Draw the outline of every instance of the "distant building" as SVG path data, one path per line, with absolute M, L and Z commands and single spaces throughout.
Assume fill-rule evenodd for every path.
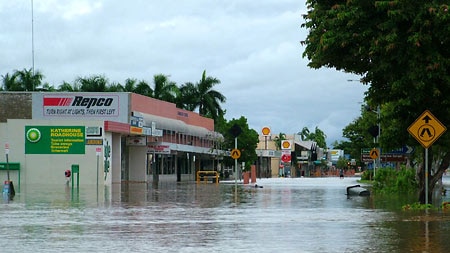
M 258 161 L 257 162 L 257 171 L 258 177 L 294 177 L 311 176 L 311 173 L 317 165 L 322 163 L 322 159 L 324 156 L 324 149 L 316 146 L 318 145 L 312 141 L 303 141 L 300 139 L 300 135 L 286 135 L 281 147 L 276 147 L 276 139 L 278 138 L 278 134 L 271 134 L 267 136 L 260 134 L 259 137 L 259 142 L 257 146 Z

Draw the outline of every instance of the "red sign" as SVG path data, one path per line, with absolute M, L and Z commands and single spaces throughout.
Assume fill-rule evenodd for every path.
M 407 157 L 406 155 L 402 154 L 381 154 L 380 158 L 381 162 L 405 162 Z M 373 160 L 370 156 L 370 154 L 361 154 L 361 161 L 364 162 L 373 162 L 374 158 Z
M 291 155 L 285 154 L 284 154 L 281 156 L 281 160 L 286 163 L 291 161 Z

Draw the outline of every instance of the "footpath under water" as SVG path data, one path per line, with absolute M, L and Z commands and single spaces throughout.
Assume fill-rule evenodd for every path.
M 264 188 L 239 183 L 236 196 L 234 182 L 223 182 L 219 184 L 171 183 L 161 183 L 156 186 L 144 184 L 127 184 L 123 186 L 120 201 L 98 201 L 94 193 L 84 191 L 82 187 L 74 199 L 66 185 L 57 186 L 39 185 L 29 186 L 27 191 L 16 193 L 14 200 L 0 204 L 0 252 L 259 252 L 450 252 L 450 212 L 436 211 L 402 211 L 400 206 L 409 199 L 382 199 L 372 196 L 347 198 L 346 187 L 357 183 L 357 178 L 334 178 L 286 178 L 258 179 L 256 183 Z M 445 188 L 450 189 L 450 181 L 445 178 Z

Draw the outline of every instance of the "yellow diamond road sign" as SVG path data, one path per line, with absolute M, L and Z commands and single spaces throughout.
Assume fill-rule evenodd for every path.
M 370 157 L 373 159 L 377 159 L 379 156 L 379 150 L 376 148 L 372 148 L 374 149 L 371 149 L 370 153 Z
M 416 120 L 416 121 L 409 126 L 408 131 L 424 148 L 428 148 L 430 146 L 446 131 L 446 128 L 430 111 L 426 110 Z
M 236 149 L 233 149 L 231 152 L 231 156 L 233 159 L 237 159 L 239 158 L 241 154 L 240 150 Z

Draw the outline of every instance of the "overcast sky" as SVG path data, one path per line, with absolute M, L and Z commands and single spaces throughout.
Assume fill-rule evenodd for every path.
M 32 67 L 32 45 L 34 40 L 34 67 L 45 75 L 44 81 L 57 88 L 64 81 L 71 83 L 79 76 L 104 75 L 111 82 L 124 83 L 125 79 L 134 78 L 147 81 L 151 84 L 155 74 L 169 75 L 171 80 L 180 85 L 186 82 L 198 82 L 203 72 L 222 81 L 215 88 L 228 98 L 222 106 L 226 111 L 226 119 L 246 117 L 251 128 L 261 133 L 262 127 L 269 126 L 273 134 L 285 133 L 290 134 L 296 133 L 307 127 L 313 132 L 316 126 L 326 133 L 328 146 L 336 140 L 343 140 L 342 129 L 360 115 L 361 104 L 367 87 L 355 81 L 348 82 L 359 77 L 329 69 L 314 70 L 307 67 L 308 60 L 301 57 L 304 49 L 299 42 L 306 38 L 307 31 L 299 26 L 303 23 L 302 14 L 306 13 L 305 0 L 172 0 L 168 1 L 136 0 L 123 1 L 115 0 L 0 0 L 0 75 Z

